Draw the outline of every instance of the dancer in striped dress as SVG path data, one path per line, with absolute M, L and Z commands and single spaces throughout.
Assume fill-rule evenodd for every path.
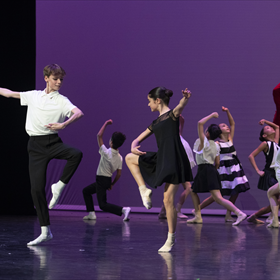
M 250 189 L 248 181 L 241 164 L 237 156 L 233 141 L 235 129 L 235 123 L 233 118 L 228 108 L 222 107 L 222 109 L 227 115 L 230 126 L 230 128 L 224 123 L 218 124 L 222 132 L 219 136 L 220 154 L 220 165 L 218 169 L 219 175 L 221 181 L 222 187 L 221 192 L 222 196 L 230 196 L 229 200 L 234 204 L 240 192 L 245 192 Z M 202 209 L 214 202 L 212 195 L 203 201 L 200 206 Z M 231 212 L 227 210 L 225 218 L 225 222 L 234 222 L 234 220 L 231 216 Z

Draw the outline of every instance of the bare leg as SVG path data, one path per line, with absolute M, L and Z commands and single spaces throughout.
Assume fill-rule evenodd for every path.
M 239 225 L 247 216 L 247 215 L 241 211 L 231 202 L 223 198 L 220 192 L 220 190 L 212 190 L 210 192 L 216 202 L 221 205 L 225 208 L 231 212 L 234 212 L 237 216 L 237 221 L 231 225 L 234 225 L 232 226 Z
M 143 203 L 144 206 L 148 209 L 152 208 L 152 200 L 151 202 L 152 191 L 146 187 L 144 180 L 140 171 L 138 160 L 139 160 L 139 156 L 132 153 L 130 153 L 125 157 L 126 163 L 131 172 L 131 173 L 135 180 L 139 188 L 140 193 Z
M 182 206 L 184 203 L 187 197 L 191 191 L 191 183 L 189 182 L 184 182 L 186 183 L 182 183 L 182 184 L 184 188 L 184 190 L 180 197 L 179 201 L 176 206 L 177 213 L 177 217 L 178 217 L 182 219 L 184 219 L 188 218 L 187 216 L 181 213 L 181 210 Z
M 272 212 L 273 218 L 271 222 L 267 227 L 274 227 L 278 228 L 279 227 L 279 223 L 278 216 L 279 206 L 278 201 L 276 195 L 280 194 L 279 193 L 279 185 L 278 183 L 276 184 L 270 188 L 269 189 L 267 192 L 268 199 L 269 199 Z
M 213 203 L 215 201 L 213 197 L 211 196 L 210 196 L 204 200 L 200 205 L 200 208 L 201 210 Z
M 232 222 L 236 221 L 231 217 L 231 212 L 228 210 L 227 210 L 225 218 L 225 222 Z M 234 205 L 236 201 L 236 198 L 237 200 L 239 194 L 234 195 L 230 196 L 229 201 L 233 203 Z
M 174 206 L 174 198 L 179 186 L 178 185 L 170 184 L 166 183 L 165 187 L 164 198 L 164 205 L 166 210 L 166 214 L 168 226 L 168 237 L 165 243 L 158 251 L 161 252 L 170 252 L 175 242 L 175 236 L 177 220 L 177 212 Z
M 195 217 L 192 219 L 190 219 L 186 222 L 190 224 L 193 223 L 202 223 L 203 221 L 201 217 L 200 200 L 197 194 L 192 191 L 191 194 L 192 199 L 195 209 Z

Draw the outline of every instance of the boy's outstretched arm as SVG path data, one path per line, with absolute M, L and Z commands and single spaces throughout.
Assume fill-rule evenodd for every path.
M 97 139 L 99 147 L 100 147 L 104 144 L 103 140 L 103 136 L 105 129 L 107 125 L 110 125 L 114 122 L 110 119 L 106 121 L 105 122 L 99 131 L 97 135 Z
M 121 169 L 117 169 L 117 172 L 115 177 L 112 183 L 111 182 L 111 186 L 109 190 L 111 190 L 114 184 L 118 181 L 121 176 L 122 169 L 121 171 Z
M 15 98 L 20 99 L 20 92 L 15 92 L 5 88 L 0 88 L 0 95 L 1 95 L 8 98 Z

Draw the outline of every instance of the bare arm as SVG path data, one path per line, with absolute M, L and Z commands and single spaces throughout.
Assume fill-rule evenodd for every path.
M 274 141 L 275 142 L 278 144 L 279 138 L 279 126 L 276 124 L 272 122 L 268 121 L 264 119 L 260 120 L 259 123 L 261 125 L 266 124 L 270 126 L 275 130 L 275 134 Z
M 62 123 L 51 123 L 47 125 L 45 125 L 45 127 L 51 130 L 55 130 L 56 131 L 64 129 L 65 127 L 81 118 L 82 117 L 84 116 L 83 112 L 78 108 L 76 106 L 71 112 L 73 113 L 71 117 L 69 119 Z
M 111 182 L 111 186 L 109 190 L 111 190 L 114 184 L 118 181 L 121 176 L 122 170 L 121 169 L 117 169 L 117 172 L 115 177 L 112 183 Z
M 218 118 L 219 116 L 217 112 L 213 112 L 213 113 L 205 117 L 198 122 L 198 135 L 200 140 L 200 144 L 198 150 L 198 151 L 202 150 L 203 147 L 205 134 L 204 133 L 204 124 L 209 120 L 212 118 Z
M 235 123 L 233 118 L 228 108 L 222 107 L 222 110 L 227 113 L 228 120 L 230 125 L 230 140 L 233 141 L 234 134 L 235 130 Z
M 187 103 L 188 103 L 188 101 L 191 96 L 191 92 L 186 88 L 185 90 L 182 90 L 183 97 L 180 101 L 178 105 L 174 108 L 173 113 L 175 117 L 179 117 Z
M 132 142 L 131 147 L 131 151 L 133 154 L 140 155 L 146 154 L 146 153 L 139 150 L 137 149 L 141 146 L 139 144 L 152 134 L 152 133 L 148 128 L 143 132 Z
M 103 139 L 103 135 L 105 130 L 108 124 L 109 125 L 110 125 L 114 122 L 111 119 L 106 121 L 105 122 L 103 125 L 100 129 L 97 135 L 97 139 L 99 147 L 100 147 L 104 144 Z
M 267 141 L 266 143 L 265 141 L 261 143 L 258 148 L 253 151 L 249 156 L 249 158 L 248 156 L 250 162 L 256 171 L 260 176 L 263 176 L 264 174 L 264 172 L 259 170 L 259 169 L 256 163 L 255 158 L 261 151 L 267 152 L 268 148 Z
M 220 156 L 218 156 L 220 155 L 216 156 L 215 161 L 215 165 L 216 169 L 218 169 L 220 165 Z
M 15 98 L 20 99 L 20 92 L 15 92 L 5 88 L 0 88 L 0 95 L 1 95 L 7 98 Z

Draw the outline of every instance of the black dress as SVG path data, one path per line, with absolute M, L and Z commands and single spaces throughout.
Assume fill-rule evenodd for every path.
M 188 158 L 179 136 L 179 117 L 177 118 L 173 115 L 173 110 L 170 110 L 156 119 L 148 128 L 155 134 L 158 148 L 158 152 L 148 152 L 144 155 L 139 156 L 139 164 L 140 170 L 145 182 L 152 188 L 156 188 L 164 183 L 178 184 L 193 180 L 192 172 Z

